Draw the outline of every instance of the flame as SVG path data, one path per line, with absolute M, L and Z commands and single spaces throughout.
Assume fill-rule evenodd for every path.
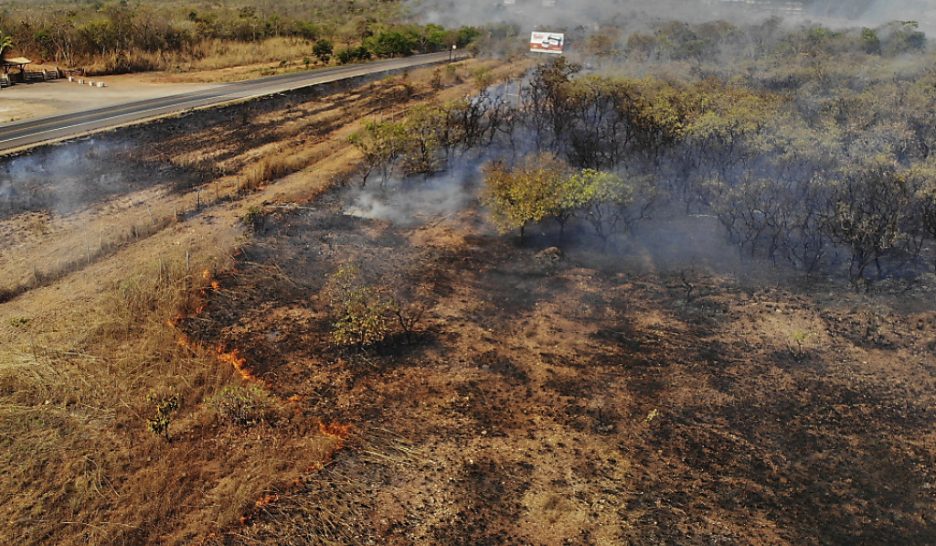
M 245 381 L 260 381 L 247 367 L 247 361 L 240 353 L 239 349 L 234 349 L 228 352 L 223 345 L 219 344 L 216 348 L 215 352 L 219 361 L 225 364 L 231 365 Z M 179 316 L 173 319 L 167 320 L 167 325 L 174 330 L 177 336 L 177 344 L 184 349 L 196 353 L 203 351 L 203 347 L 197 342 L 193 340 L 181 330 L 178 326 L 183 317 Z
M 220 290 L 220 283 L 216 280 L 211 280 L 210 285 L 212 289 L 212 290 L 216 291 L 216 292 Z
M 258 381 L 257 377 L 251 373 L 247 367 L 247 363 L 246 359 L 240 355 L 240 350 L 236 348 L 230 351 L 226 351 L 223 345 L 218 345 L 216 351 L 218 359 L 223 363 L 230 364 L 241 376 L 244 380 L 251 381 Z
M 330 423 L 320 422 L 319 425 L 319 429 L 320 433 L 334 439 L 337 444 L 337 449 L 342 449 L 347 438 L 353 429 L 353 426 L 349 424 L 342 424 L 335 422 Z
M 274 503 L 278 501 L 280 497 L 276 494 L 269 494 L 262 497 L 255 502 L 255 507 L 258 509 L 262 509 L 269 505 Z
M 277 493 L 270 493 L 262 496 L 254 502 L 254 506 L 243 513 L 240 517 L 240 522 L 242 526 L 249 526 L 253 524 L 260 511 L 269 506 L 279 501 L 282 497 Z M 301 478 L 295 478 L 284 486 L 283 494 L 291 494 L 297 491 L 301 488 L 305 486 L 305 481 Z
M 177 344 L 181 347 L 192 352 L 198 352 L 198 347 L 191 339 L 184 335 L 180 334 L 177 340 Z
M 280 493 L 267 493 L 256 500 L 253 506 L 249 508 L 240 516 L 239 521 L 242 526 L 252 526 L 258 517 L 262 517 L 261 511 L 267 507 L 281 500 L 281 494 L 288 497 L 306 486 L 306 480 L 300 476 L 291 480 L 280 487 Z M 320 433 L 335 440 L 335 445 L 328 456 L 329 459 L 344 447 L 345 441 L 353 430 L 353 425 L 334 422 L 328 422 L 320 421 L 318 424 Z M 307 468 L 305 472 L 314 473 L 322 471 L 327 463 L 323 461 L 319 461 Z M 301 399 L 297 394 L 289 399 Z M 236 349 L 231 354 L 237 355 Z

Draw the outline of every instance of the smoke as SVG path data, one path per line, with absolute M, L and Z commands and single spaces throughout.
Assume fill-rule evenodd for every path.
M 140 151 L 138 143 L 131 139 L 111 140 L 106 138 L 84 140 L 41 149 L 26 155 L 0 160 L 0 219 L 25 212 L 41 211 L 65 215 L 134 191 L 171 181 L 174 189 L 182 190 L 198 179 L 197 169 L 174 165 L 165 155 Z
M 410 11 L 426 22 L 450 25 L 481 25 L 507 23 L 530 27 L 540 27 L 548 25 L 558 25 L 564 28 L 612 23 L 622 26 L 633 20 L 645 20 L 657 18 L 676 18 L 688 21 L 711 19 L 713 11 L 727 13 L 722 3 L 717 0 L 660 0 L 652 3 L 640 0 L 588 0 L 582 1 L 556 0 L 409 0 Z
M 459 212 L 469 206 L 477 197 L 477 181 L 481 179 L 481 161 L 465 160 L 459 163 L 454 163 L 447 168 L 446 172 L 425 178 L 409 179 L 393 179 L 379 187 L 375 183 L 370 188 L 348 190 L 343 197 L 345 204 L 344 214 L 356 217 L 390 222 L 397 226 L 408 227 L 429 222 Z
M 107 144 L 92 140 L 57 147 L 8 160 L 0 166 L 0 217 L 22 212 L 43 210 L 61 214 L 70 213 L 94 201 L 99 197 L 122 192 L 132 185 L 124 166 L 115 156 L 129 149 L 129 142 L 122 145 Z
M 812 17 L 826 18 L 843 24 L 852 25 L 859 24 L 872 27 L 895 21 L 916 21 L 920 23 L 921 30 L 928 33 L 936 32 L 936 4 L 930 0 L 816 0 L 809 4 L 807 12 Z
M 424 22 L 454 26 L 467 25 L 513 24 L 531 30 L 549 27 L 557 30 L 612 25 L 621 28 L 637 29 L 655 21 L 672 20 L 699 22 L 721 19 L 739 22 L 760 20 L 772 16 L 779 16 L 791 22 L 811 20 L 835 26 L 878 25 L 897 20 L 919 20 L 923 31 L 936 30 L 936 3 L 931 0 L 657 0 L 653 2 L 642 0 L 408 0 L 408 6 L 411 13 Z

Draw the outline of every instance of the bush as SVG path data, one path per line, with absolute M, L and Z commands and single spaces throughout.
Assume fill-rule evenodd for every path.
M 410 342 L 416 333 L 427 308 L 421 301 L 413 301 L 413 295 L 406 286 L 397 286 L 393 289 L 387 288 L 391 283 L 379 286 L 365 284 L 358 268 L 351 264 L 345 264 L 329 277 L 324 293 L 333 321 L 332 338 L 337 345 L 361 348 L 386 342 L 392 335 L 398 334 Z
M 333 55 L 334 49 L 331 41 L 324 39 L 320 39 L 315 44 L 313 48 L 313 53 L 322 63 L 328 63 Z
M 868 266 L 875 265 L 877 279 L 883 278 L 882 258 L 899 249 L 908 236 L 903 228 L 912 209 L 913 192 L 894 165 L 881 161 L 869 164 L 850 168 L 841 174 L 841 178 L 833 183 L 824 215 L 824 229 L 832 240 L 850 250 L 849 276 L 857 288 L 860 283 L 871 281 L 865 276 Z
M 251 427 L 266 422 L 272 422 L 275 417 L 275 405 L 269 394 L 259 386 L 227 386 L 211 400 L 211 404 L 222 418 L 238 426 L 245 427 Z
M 348 48 L 341 51 L 337 54 L 337 59 L 340 64 L 346 64 L 357 61 L 364 61 L 370 59 L 372 55 L 371 51 L 364 45 L 354 48 Z
M 265 221 L 265 215 L 262 208 L 258 206 L 251 206 L 245 214 L 241 218 L 241 222 L 246 228 L 252 232 L 258 232 L 263 228 Z
M 418 45 L 415 39 L 409 34 L 399 31 L 384 31 L 369 38 L 366 43 L 368 48 L 377 55 L 382 57 L 403 56 L 411 55 Z
M 364 284 L 356 266 L 344 265 L 331 275 L 325 292 L 334 322 L 332 333 L 333 339 L 337 345 L 363 347 L 378 344 L 386 339 L 390 332 L 390 323 L 393 304 L 378 289 Z
M 172 441 L 169 430 L 172 420 L 172 415 L 179 407 L 179 397 L 173 394 L 171 395 L 151 393 L 147 398 L 147 401 L 155 406 L 154 416 L 147 420 L 147 428 L 154 434 L 158 436 L 162 436 L 168 441 Z

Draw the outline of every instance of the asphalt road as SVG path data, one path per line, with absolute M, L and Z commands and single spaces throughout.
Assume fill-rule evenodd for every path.
M 234 101 L 270 95 L 300 88 L 395 70 L 438 63 L 449 59 L 449 52 L 444 52 L 375 62 L 287 74 L 240 82 L 221 85 L 209 89 L 126 103 L 84 111 L 27 120 L 0 126 L 0 155 L 50 141 L 59 141 L 135 122 L 203 107 L 215 106 Z

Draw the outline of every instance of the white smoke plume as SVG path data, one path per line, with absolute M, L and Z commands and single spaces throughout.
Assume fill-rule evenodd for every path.
M 481 161 L 453 164 L 446 172 L 423 179 L 390 180 L 381 187 L 375 182 L 365 189 L 351 189 L 344 195 L 345 207 L 345 214 L 355 217 L 387 221 L 402 227 L 413 226 L 458 212 L 466 208 L 472 200 L 477 198 L 477 181 L 481 179 Z
M 592 27 L 610 23 L 622 28 L 641 26 L 649 22 L 661 20 L 679 20 L 689 22 L 698 22 L 722 19 L 737 21 L 751 21 L 777 15 L 791 22 L 811 20 L 837 26 L 878 25 L 893 21 L 919 21 L 923 31 L 936 31 L 936 1 L 932 0 L 656 0 L 652 2 L 645 0 L 408 0 L 410 12 L 423 21 L 448 25 L 461 25 L 516 24 L 525 29 Z

